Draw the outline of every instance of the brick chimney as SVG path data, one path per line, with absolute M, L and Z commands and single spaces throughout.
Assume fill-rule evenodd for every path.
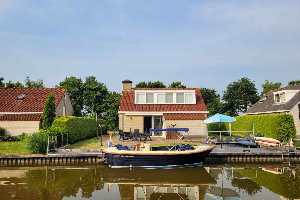
M 128 80 L 130 79 L 124 79 L 126 80 L 122 81 L 123 85 L 123 91 L 131 91 L 132 89 L 132 81 Z

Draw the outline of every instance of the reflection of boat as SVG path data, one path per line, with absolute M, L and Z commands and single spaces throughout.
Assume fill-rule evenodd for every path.
M 204 167 L 187 167 L 185 168 L 159 169 L 151 169 L 134 168 L 130 169 L 126 168 L 117 169 L 109 168 L 104 177 L 104 182 L 108 184 L 118 184 L 121 197 L 121 199 L 133 199 L 137 200 L 141 199 L 146 200 L 158 199 L 163 200 L 163 199 L 184 200 L 196 200 L 203 199 L 205 194 L 206 190 L 208 184 L 217 184 L 216 180 L 211 177 Z
M 108 169 L 108 170 L 104 177 L 104 181 L 108 183 L 121 184 L 132 184 L 155 185 L 191 185 L 212 184 L 216 184 L 216 181 L 211 176 L 205 169 L 204 167 L 189 167 L 187 168 L 183 168 L 161 169 L 154 169 L 152 170 L 148 169 L 136 168 L 130 169 L 126 168 L 116 169 Z
M 264 171 L 269 172 L 275 174 L 283 174 L 281 172 L 274 168 L 264 167 L 266 168 L 260 168 Z
M 215 147 L 214 145 L 201 145 L 197 146 L 185 145 L 176 145 L 172 146 L 152 147 L 151 149 L 149 144 L 143 144 L 142 148 L 137 148 L 130 150 L 127 148 L 123 148 L 122 145 L 115 147 L 109 147 L 104 149 L 105 155 L 107 159 L 107 162 L 110 167 L 146 167 L 150 168 L 165 167 L 177 167 L 182 166 L 197 165 L 202 164 L 203 161 L 208 155 Z M 183 136 L 177 133 L 181 131 L 186 132 L 190 129 L 186 128 L 170 128 L 168 129 L 150 129 L 150 131 L 172 131 L 178 135 L 178 142 Z

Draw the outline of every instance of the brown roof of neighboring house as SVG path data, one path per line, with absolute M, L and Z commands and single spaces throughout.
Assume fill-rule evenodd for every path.
M 42 118 L 42 114 L 6 114 L 2 116 L 0 116 L 0 121 L 40 121 Z
M 207 118 L 203 115 L 205 114 L 197 113 L 164 113 L 163 115 L 165 120 L 204 120 Z
M 133 88 L 133 90 L 129 91 L 124 91 L 123 90 L 120 104 L 119 111 L 207 111 L 206 107 L 199 88 Z M 196 96 L 196 104 L 134 104 L 134 100 L 135 90 L 195 90 Z
M 0 112 L 42 112 L 47 98 L 53 92 L 55 99 L 55 105 L 57 108 L 57 106 L 64 94 L 67 90 L 64 88 L 0 88 Z M 18 100 L 18 96 L 22 94 L 26 94 L 23 100 Z
M 274 90 L 273 90 L 269 92 L 251 107 L 249 108 L 245 114 L 258 113 L 270 112 L 274 112 L 282 110 L 290 110 L 296 105 L 300 102 L 300 91 L 293 96 L 288 102 L 279 104 L 274 102 L 274 92 L 285 90 L 300 90 L 300 83 L 297 84 Z M 265 97 L 266 99 L 262 101 Z

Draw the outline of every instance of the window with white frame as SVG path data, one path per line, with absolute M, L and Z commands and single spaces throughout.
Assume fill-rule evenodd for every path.
M 173 103 L 173 93 L 166 93 L 166 103 Z
M 275 103 L 280 103 L 280 96 L 281 95 L 277 94 L 275 96 Z
M 147 93 L 146 96 L 146 103 L 154 103 L 154 94 L 152 93 Z
M 185 94 L 185 103 L 187 103 L 191 104 L 193 100 L 193 98 L 192 94 Z
M 286 96 L 284 92 L 280 94 L 280 102 L 286 102 Z
M 175 90 L 177 91 L 172 90 L 168 91 L 160 91 L 138 90 L 140 91 L 135 91 L 135 104 L 196 104 L 196 95 L 194 90 L 189 90 L 181 91 Z
M 163 94 L 157 94 L 157 102 L 158 104 L 165 103 L 166 103 L 165 99 L 166 97 L 165 96 L 167 95 Z
M 142 93 L 138 93 L 137 96 L 136 102 L 142 104 L 140 103 L 145 103 L 146 101 L 145 102 L 146 98 L 146 94 Z
M 184 93 L 177 93 L 176 103 L 184 103 Z

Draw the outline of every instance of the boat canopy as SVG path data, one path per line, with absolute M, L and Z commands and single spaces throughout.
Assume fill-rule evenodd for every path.
M 150 132 L 159 131 L 183 131 L 188 132 L 189 130 L 189 128 L 168 128 L 164 129 L 149 129 Z

